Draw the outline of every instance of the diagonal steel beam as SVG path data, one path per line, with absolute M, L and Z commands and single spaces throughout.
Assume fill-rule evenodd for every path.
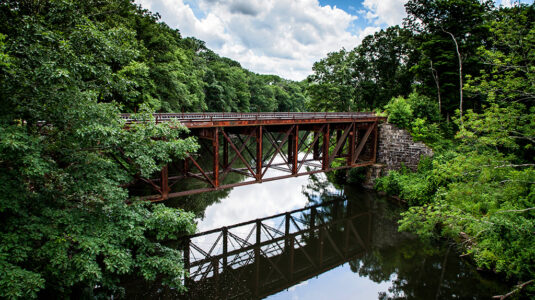
M 339 140 L 331 156 L 330 156 L 328 165 L 330 166 L 332 162 L 333 162 L 341 147 L 344 144 L 347 137 L 353 125 L 353 122 L 346 127 L 342 136 Z
M 256 177 L 256 175 L 254 171 L 252 169 L 249 164 L 242 155 L 241 152 L 242 150 L 238 150 L 234 144 L 228 136 L 225 131 L 222 131 L 223 135 L 227 141 L 228 141 L 230 146 L 231 146 L 238 156 L 240 158 L 247 168 L 251 173 L 253 177 Z M 251 135 L 250 134 L 246 140 L 248 143 L 248 141 L 251 137 Z M 244 143 L 241 148 L 243 149 L 243 145 L 244 146 L 246 147 L 246 143 Z
M 235 155 L 232 160 L 228 164 L 222 174 L 221 182 L 223 181 L 232 169 L 232 166 L 237 159 L 239 158 L 238 155 Z M 244 148 L 246 144 L 243 144 L 242 144 L 240 148 L 239 152 L 243 151 Z M 251 137 L 250 135 L 246 138 L 245 142 L 247 143 Z M 228 144 L 229 143 L 227 139 L 225 137 L 224 141 Z M 221 130 L 222 133 L 225 134 L 224 130 Z
M 255 155 L 250 151 L 249 147 L 246 146 L 245 149 L 250 156 L 252 157 L 256 164 L 256 155 Z M 239 140 L 242 144 L 245 144 L 244 140 L 243 140 L 239 134 L 237 136 Z
M 301 163 L 298 167 L 297 172 L 299 172 L 299 171 L 305 163 L 307 158 L 311 151 L 314 147 L 318 141 L 320 136 L 318 133 L 316 136 L 315 134 L 313 141 L 309 146 L 306 153 L 305 154 Z M 325 127 L 325 125 L 323 125 L 321 129 L 321 131 L 323 131 Z
M 355 163 L 358 159 L 364 147 L 364 146 L 368 139 L 372 131 L 376 125 L 378 123 L 373 123 L 373 125 L 369 126 L 365 134 L 359 144 L 355 152 L 355 156 L 353 159 L 352 164 L 356 164 Z
M 279 148 L 278 149 L 276 140 L 279 138 L 275 139 L 275 138 L 271 132 L 267 132 L 266 136 L 275 150 L 272 155 L 275 155 L 271 157 L 274 158 L 278 153 L 281 157 L 287 166 L 290 171 L 291 169 L 289 159 L 283 154 L 281 150 L 285 143 L 290 140 L 289 139 L 291 134 L 291 131 L 288 135 L 287 139 L 281 142 L 281 147 Z
M 215 188 L 216 186 L 214 182 L 212 180 L 205 172 L 193 157 L 188 153 L 188 157 L 187 158 L 191 160 L 193 163 L 199 170 L 202 174 L 213 187 Z
M 276 153 L 281 153 L 281 150 L 282 147 L 286 142 L 289 137 L 290 134 L 294 127 L 295 126 L 291 126 L 285 133 L 284 137 L 280 144 L 278 146 L 274 141 L 270 140 L 270 141 L 275 148 L 276 152 L 271 158 L 269 162 L 266 166 L 263 173 L 262 172 L 262 176 L 263 178 L 265 174 L 271 165 L 276 156 Z M 266 136 L 268 136 L 268 141 L 270 138 L 270 134 L 266 129 Z M 281 154 L 281 156 L 285 157 Z

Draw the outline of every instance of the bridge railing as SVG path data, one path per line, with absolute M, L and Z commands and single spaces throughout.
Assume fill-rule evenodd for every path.
M 216 113 L 158 113 L 153 115 L 157 122 L 165 122 L 171 120 L 191 122 L 201 121 L 219 121 L 242 120 L 267 120 L 318 119 L 351 119 L 374 118 L 378 116 L 374 113 L 364 112 L 324 112 L 320 113 L 316 112 L 298 112 L 254 113 L 240 113 L 228 112 L 222 113 L 218 112 Z M 121 114 L 121 117 L 128 122 L 136 122 L 137 120 L 130 114 Z

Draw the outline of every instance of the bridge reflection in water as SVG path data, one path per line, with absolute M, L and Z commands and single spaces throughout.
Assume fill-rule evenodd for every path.
M 372 215 L 370 210 L 364 211 L 353 208 L 353 202 L 343 199 L 331 201 L 285 213 L 200 233 L 183 239 L 185 262 L 185 266 L 191 274 L 185 283 L 189 291 L 184 297 L 190 299 L 243 299 L 260 298 L 273 294 L 349 261 L 363 253 L 370 248 Z

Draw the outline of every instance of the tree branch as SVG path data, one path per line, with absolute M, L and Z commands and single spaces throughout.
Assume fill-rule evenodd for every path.
M 516 285 L 515 289 L 508 293 L 503 295 L 498 295 L 491 297 L 494 299 L 498 299 L 502 300 L 518 292 L 523 288 L 528 285 L 534 282 L 535 280 L 535 279 L 533 279 L 526 282 Z
M 463 90 L 462 69 L 462 59 L 461 54 L 459 48 L 459 46 L 455 37 L 452 33 L 445 30 L 441 26 L 441 30 L 446 33 L 450 35 L 455 44 L 458 58 L 459 66 L 459 80 L 460 88 L 459 86 L 460 98 L 460 119 L 461 129 L 463 126 L 463 117 L 462 119 L 463 113 Z
M 531 207 L 529 208 L 517 210 L 510 210 L 496 211 L 496 213 L 500 213 L 513 212 L 525 212 L 530 210 L 534 210 L 535 208 L 535 207 Z

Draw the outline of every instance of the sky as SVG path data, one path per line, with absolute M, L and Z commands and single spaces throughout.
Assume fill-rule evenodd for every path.
M 330 52 L 338 51 L 342 48 L 350 50 L 357 46 L 364 37 L 386 27 L 401 23 L 406 14 L 403 6 L 408 0 L 221 0 L 134 0 L 145 8 L 160 14 L 163 22 L 167 23 L 171 28 L 179 29 L 183 37 L 191 36 L 206 42 L 207 47 L 220 55 L 237 61 L 245 68 L 257 73 L 278 75 L 284 78 L 295 80 L 302 80 L 312 73 L 313 63 L 325 57 Z M 518 0 L 496 0 L 498 5 L 510 6 Z M 521 0 L 530 3 L 534 0 Z

